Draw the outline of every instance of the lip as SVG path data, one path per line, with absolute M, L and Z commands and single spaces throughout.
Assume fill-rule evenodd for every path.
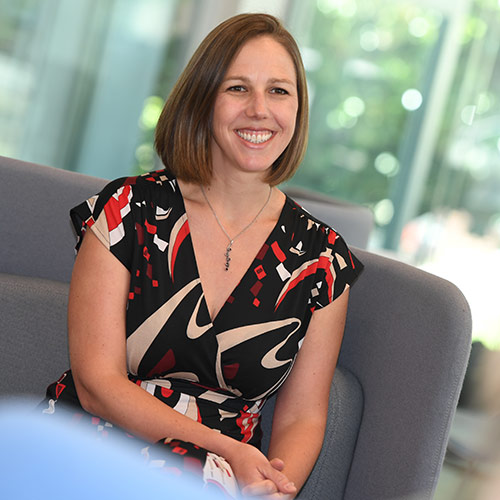
M 243 128 L 238 128 L 234 130 L 245 132 L 259 132 L 261 133 L 266 132 L 273 132 L 273 130 L 268 128 L 247 127 L 246 127 L 241 127 Z

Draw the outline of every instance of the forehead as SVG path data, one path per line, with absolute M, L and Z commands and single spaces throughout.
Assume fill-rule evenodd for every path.
M 226 73 L 226 77 L 230 77 L 237 74 L 251 74 L 268 73 L 269 78 L 285 78 L 296 82 L 296 74 L 295 65 L 291 56 L 286 48 L 280 43 L 270 36 L 262 35 L 251 39 L 244 43 L 233 59 Z

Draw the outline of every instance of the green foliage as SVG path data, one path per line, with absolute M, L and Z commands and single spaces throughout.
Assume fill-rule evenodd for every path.
M 314 51 L 321 64 L 309 71 L 308 76 L 313 93 L 309 149 L 303 166 L 291 183 L 364 204 L 372 205 L 388 197 L 393 176 L 375 168 L 375 159 L 385 152 L 396 157 L 404 126 L 410 112 L 402 106 L 401 97 L 408 88 L 418 88 L 423 79 L 427 59 L 438 37 L 441 20 L 440 14 L 435 10 L 412 4 L 398 2 L 349 0 L 318 0 L 314 17 L 308 35 L 308 48 Z M 357 105 L 357 110 L 349 109 L 349 103 Z

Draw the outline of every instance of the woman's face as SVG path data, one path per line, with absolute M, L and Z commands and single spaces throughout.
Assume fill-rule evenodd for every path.
M 269 36 L 260 36 L 245 43 L 232 62 L 218 91 L 214 106 L 211 147 L 213 172 L 226 175 L 235 169 L 246 172 L 265 173 L 288 145 L 294 133 L 298 104 L 297 82 L 293 61 L 285 48 Z

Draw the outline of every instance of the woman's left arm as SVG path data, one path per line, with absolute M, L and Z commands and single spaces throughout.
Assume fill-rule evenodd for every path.
M 323 308 L 316 310 L 313 314 L 302 346 L 297 356 L 295 364 L 290 374 L 278 393 L 274 414 L 268 458 L 278 466 L 282 465 L 284 474 L 294 482 L 298 492 L 309 475 L 321 449 L 327 420 L 328 402 L 331 384 L 343 336 L 347 310 L 349 287 L 334 302 Z

